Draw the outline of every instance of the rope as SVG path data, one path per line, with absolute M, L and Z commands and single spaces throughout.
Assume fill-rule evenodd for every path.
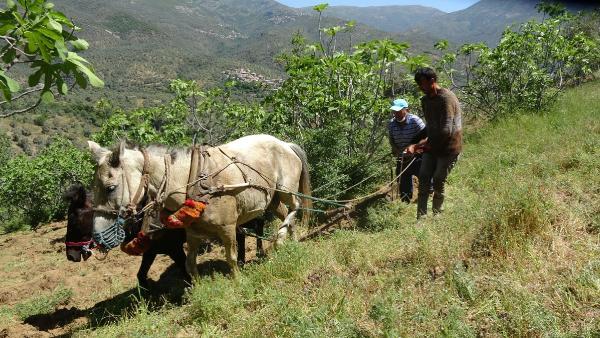
M 319 198 L 297 192 L 275 188 L 267 187 L 255 184 L 247 183 L 244 186 L 290 194 L 300 198 L 310 199 L 310 200 L 340 207 L 348 208 L 347 203 L 350 203 L 370 197 L 378 193 L 378 191 L 362 196 L 351 199 L 343 200 L 332 200 L 328 198 Z M 231 165 L 241 164 L 249 168 L 255 172 L 266 181 L 276 182 L 248 164 L 241 162 L 236 159 L 232 159 L 225 155 L 227 157 L 232 161 L 224 167 L 206 176 L 214 177 L 223 171 Z M 407 166 L 392 180 L 385 185 L 390 185 L 397 181 L 401 176 L 414 162 L 417 158 L 413 158 Z M 370 176 L 338 193 L 343 193 L 361 184 L 378 174 L 374 174 Z M 233 186 L 211 187 L 210 190 L 215 192 L 219 191 L 223 191 L 228 188 L 238 188 L 242 186 L 238 185 Z M 188 183 L 180 188 L 186 188 L 199 182 L 206 179 L 206 177 L 201 177 Z M 142 210 L 143 213 L 156 205 L 156 201 L 152 201 L 145 206 Z M 300 210 L 304 210 L 316 212 L 325 213 L 325 210 L 306 208 L 299 208 Z M 326 186 L 322 186 L 312 192 L 323 188 Z M 161 186 L 164 190 L 163 184 Z M 333 183 L 333 181 L 327 184 Z
M 310 208 L 298 208 L 295 210 L 302 210 L 314 212 L 326 214 L 324 213 L 328 213 L 327 212 L 326 210 Z
M 344 178 L 344 176 L 339 176 L 333 180 L 319 187 L 312 190 L 313 194 L 314 193 L 321 190 L 330 185 Z M 357 168 L 349 174 L 347 175 L 350 176 L 351 176 L 357 172 L 361 169 L 362 169 L 367 165 L 365 165 Z M 386 154 L 382 156 L 373 161 L 374 162 L 378 162 L 383 159 L 389 156 L 390 155 Z
M 370 194 L 352 199 L 344 200 L 331 200 L 313 197 L 308 195 L 283 190 L 275 188 L 263 187 L 266 189 L 274 190 L 280 192 L 289 193 L 298 197 L 303 198 L 311 199 L 311 200 L 325 203 L 339 206 L 343 207 L 347 207 L 344 203 L 348 203 L 353 202 L 367 198 L 372 196 L 378 193 L 378 191 L 374 192 Z M 385 185 L 390 185 L 397 181 L 397 180 L 412 164 L 417 158 L 413 158 L 409 164 L 392 180 Z
M 324 197 L 324 199 L 328 199 L 337 195 L 339 195 L 352 189 L 357 186 L 358 186 L 368 180 L 378 175 L 380 173 L 375 173 L 370 176 L 355 184 L 341 191 L 331 195 Z
M 252 232 L 243 227 L 239 227 L 240 232 L 246 236 L 248 236 L 271 242 L 275 241 L 271 238 L 259 235 L 254 232 Z
M 387 183 L 386 184 L 386 185 L 390 185 L 397 181 L 401 176 L 413 163 L 416 159 L 417 158 L 413 158 L 407 166 L 399 173 L 394 179 Z M 352 199 L 346 200 L 340 200 L 337 202 L 345 202 L 347 203 L 352 202 L 370 197 L 378 193 L 377 191 L 370 194 Z

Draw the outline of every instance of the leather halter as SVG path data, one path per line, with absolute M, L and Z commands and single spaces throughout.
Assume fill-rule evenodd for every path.
M 132 198 L 131 184 L 129 176 L 125 171 L 122 165 L 120 165 L 122 172 L 123 183 L 127 184 L 127 188 L 129 192 L 130 201 L 127 205 L 126 210 L 124 214 L 119 210 L 103 208 L 94 208 L 94 212 L 98 211 L 106 213 L 111 213 L 117 215 L 117 218 L 113 224 L 100 232 L 93 232 L 92 237 L 92 241 L 105 249 L 109 250 L 119 245 L 124 240 L 125 236 L 124 224 L 133 217 L 134 217 L 137 212 L 137 205 L 141 202 L 149 183 L 149 175 L 148 171 L 149 163 L 147 151 L 142 149 L 144 160 L 140 182 L 136 191 Z
M 136 191 L 133 195 L 132 193 L 131 184 L 129 177 L 126 173 L 122 165 L 120 166 L 123 172 L 122 174 L 129 193 L 130 200 L 126 207 L 127 207 L 127 217 L 132 215 L 136 213 L 137 209 L 137 205 L 140 203 L 144 196 L 145 190 L 147 190 L 149 182 L 149 176 L 148 169 L 149 165 L 148 154 L 145 148 L 139 151 L 143 153 L 144 160 L 140 182 Z M 113 209 L 100 207 L 93 208 L 93 212 L 99 212 L 121 216 L 121 211 L 117 209 Z

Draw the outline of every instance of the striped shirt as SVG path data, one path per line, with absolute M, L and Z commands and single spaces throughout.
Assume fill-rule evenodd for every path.
M 389 139 L 391 144 L 399 150 L 402 151 L 408 146 L 412 144 L 417 143 L 420 139 L 425 137 L 424 132 L 425 128 L 425 124 L 418 116 L 411 114 L 407 114 L 404 122 L 400 122 L 396 121 L 396 118 L 392 118 L 389 123 Z

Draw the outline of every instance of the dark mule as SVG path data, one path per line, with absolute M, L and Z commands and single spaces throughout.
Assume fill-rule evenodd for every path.
M 91 205 L 91 199 L 82 184 L 78 183 L 72 186 L 64 195 L 70 203 L 68 211 L 67 232 L 65 240 L 67 255 L 67 260 L 79 262 L 82 256 L 86 261 L 91 255 L 91 246 L 93 246 L 92 236 L 93 226 L 93 209 Z M 170 229 L 155 233 L 151 242 L 149 249 L 143 254 L 141 264 L 137 274 L 138 280 L 141 286 L 147 286 L 147 274 L 158 253 L 159 254 L 165 254 L 169 256 L 186 276 L 186 279 L 190 278 L 185 271 L 185 264 L 186 256 L 182 246 L 186 239 L 185 229 Z M 127 232 L 129 237 L 126 241 L 133 239 L 139 231 L 141 226 L 141 219 L 133 223 Z
M 64 194 L 64 198 L 70 202 L 68 209 L 67 231 L 65 239 L 67 260 L 75 262 L 78 262 L 82 259 L 87 260 L 92 254 L 90 250 L 93 243 L 92 239 L 93 223 L 93 211 L 90 197 L 81 183 L 76 183 L 69 188 Z
M 237 250 L 238 253 L 237 258 L 238 266 L 243 266 L 245 263 L 245 252 L 246 247 L 245 243 L 246 235 L 238 228 L 236 232 Z M 243 223 L 243 228 L 251 229 L 255 229 L 257 235 L 262 236 L 264 235 L 264 221 L 263 217 L 259 217 L 244 224 Z M 256 238 L 256 247 L 257 255 L 264 255 L 263 244 L 261 239 Z
M 92 254 L 91 249 L 94 245 L 92 240 L 93 222 L 93 209 L 91 203 L 91 198 L 82 184 L 76 183 L 63 195 L 70 203 L 68 211 L 67 233 L 65 239 L 67 259 L 74 262 L 80 262 L 82 257 L 86 261 Z M 166 254 L 172 259 L 188 281 L 190 276 L 186 273 L 185 264 L 186 255 L 183 249 L 183 244 L 186 240 L 185 229 L 166 229 L 161 231 L 154 233 L 148 250 L 143 254 L 141 263 L 137 275 L 138 282 L 142 286 L 147 286 L 147 275 L 150 268 L 158 254 Z M 128 242 L 135 238 L 141 227 L 142 218 L 130 223 L 126 230 L 127 237 L 124 242 Z M 238 264 L 242 266 L 245 262 L 245 235 L 238 231 Z M 264 221 L 259 218 L 245 224 L 249 228 L 255 229 L 258 235 L 263 235 Z M 261 240 L 257 239 L 257 252 L 262 253 L 263 249 Z
M 187 282 L 190 282 L 190 278 L 186 271 L 185 264 L 186 256 L 183 248 L 186 238 L 185 229 L 166 229 L 157 231 L 152 234 L 148 250 L 143 253 L 140 267 L 137 274 L 137 278 L 140 285 L 144 287 L 148 287 L 147 278 L 148 272 L 155 259 L 158 254 L 164 254 L 169 256 L 180 270 Z M 127 223 L 125 228 L 126 232 L 126 236 L 123 243 L 127 243 L 136 238 L 142 227 L 143 217 L 139 218 Z

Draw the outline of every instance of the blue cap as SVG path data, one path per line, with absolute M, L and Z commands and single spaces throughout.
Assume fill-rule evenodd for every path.
M 393 101 L 393 105 L 389 108 L 394 111 L 399 111 L 405 108 L 408 108 L 409 106 L 408 102 L 406 100 L 402 99 L 397 99 Z

